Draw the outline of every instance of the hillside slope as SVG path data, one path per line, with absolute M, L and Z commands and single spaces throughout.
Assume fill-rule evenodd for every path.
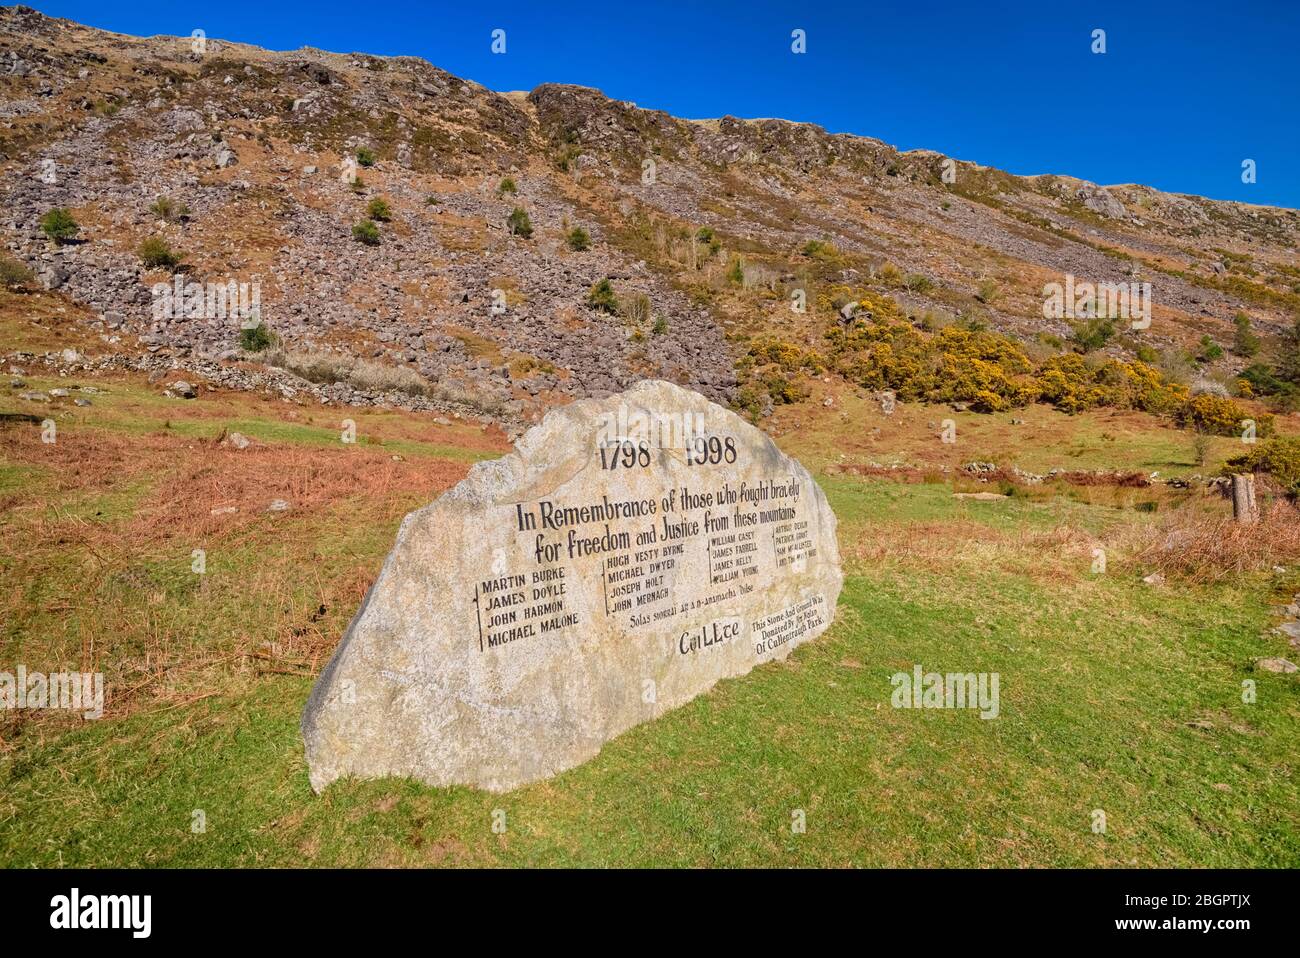
M 818 343 L 836 314 L 824 304 L 837 288 L 888 290 L 908 314 L 970 319 L 1024 337 L 1069 335 L 1068 322 L 1042 318 L 1042 286 L 1070 274 L 1086 282 L 1151 282 L 1154 316 L 1141 341 L 1156 348 L 1186 349 L 1206 335 L 1227 345 L 1235 312 L 1247 311 L 1265 339 L 1285 327 L 1300 304 L 1299 213 L 1124 186 L 1103 187 L 1062 176 L 1019 177 L 923 151 L 902 153 L 881 142 L 781 120 L 684 120 L 607 98 L 593 89 L 547 84 L 525 94 L 498 94 L 414 58 L 261 49 L 227 41 L 123 37 L 12 6 L 0 10 L 0 240 L 51 289 L 72 302 L 100 352 L 140 366 L 179 366 L 226 385 L 311 390 L 328 401 L 359 404 L 418 393 L 422 406 L 470 408 L 501 419 L 531 419 L 551 403 L 614 391 L 645 375 L 670 379 L 724 401 L 736 398 L 737 363 L 751 334 L 774 329 L 796 342 Z M 259 283 L 261 318 L 287 351 L 361 358 L 402 373 L 349 376 L 275 352 L 274 361 L 313 378 L 313 386 L 239 349 L 240 323 L 228 316 L 158 317 L 153 286 L 174 281 L 171 269 L 145 267 L 136 249 L 152 236 L 183 254 L 182 283 Z M 39 229 L 42 214 L 66 206 L 81 226 L 76 242 L 55 247 Z M 373 246 L 355 241 L 352 231 L 378 197 L 392 210 Z M 620 305 L 612 314 L 589 304 L 589 290 L 607 278 Z M 514 235 L 506 221 L 516 207 L 526 210 L 533 234 Z M 567 236 L 577 226 L 589 233 L 589 249 L 572 249 Z M 809 312 L 789 309 L 793 289 L 806 290 Z M 371 167 L 348 165 L 361 151 L 376 158 Z M 1217 370 L 1225 375 L 1242 362 L 1227 355 Z M 413 380 L 437 386 L 402 392 Z

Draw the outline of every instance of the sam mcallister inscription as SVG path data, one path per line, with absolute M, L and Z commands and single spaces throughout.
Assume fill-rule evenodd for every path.
M 521 439 L 511 456 L 475 466 L 464 481 L 431 505 L 406 517 L 389 557 L 308 701 L 302 724 L 312 785 L 318 790 L 339 776 L 407 775 L 435 785 L 466 784 L 501 791 L 555 774 L 593 757 L 606 740 L 768 660 L 782 657 L 829 626 L 842 582 L 833 514 L 810 474 L 754 427 L 695 393 L 655 380 L 605 400 L 588 400 L 555 410 Z

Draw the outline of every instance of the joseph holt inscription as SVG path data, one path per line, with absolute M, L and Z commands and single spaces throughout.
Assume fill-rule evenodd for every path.
M 302 724 L 312 786 L 318 790 L 339 776 L 407 775 L 435 785 L 465 784 L 500 791 L 542 779 L 588 760 L 608 739 L 764 662 L 783 657 L 830 625 L 842 581 L 833 514 L 813 478 L 758 429 L 699 395 L 655 380 L 608 399 L 582 401 L 554 411 L 522 437 L 512 455 L 475 466 L 460 485 L 403 521 L 395 546 L 309 698 Z

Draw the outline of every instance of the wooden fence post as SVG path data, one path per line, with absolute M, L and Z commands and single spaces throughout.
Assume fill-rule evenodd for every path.
M 1232 474 L 1232 490 L 1233 512 L 1235 521 L 1244 524 L 1252 524 L 1259 521 L 1259 511 L 1255 496 L 1254 473 Z

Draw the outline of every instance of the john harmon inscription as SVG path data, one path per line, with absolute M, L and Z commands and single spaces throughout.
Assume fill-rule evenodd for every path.
M 833 514 L 811 475 L 759 430 L 701 396 L 663 381 L 650 381 L 608 399 L 581 401 L 554 411 L 522 437 L 512 455 L 476 465 L 456 488 L 404 519 L 391 553 L 311 695 L 301 721 L 311 782 L 317 791 L 339 776 L 410 776 L 435 785 L 465 784 L 500 791 L 553 775 L 593 757 L 607 740 L 705 692 L 721 678 L 742 675 L 821 633 L 831 621 L 842 582 Z

